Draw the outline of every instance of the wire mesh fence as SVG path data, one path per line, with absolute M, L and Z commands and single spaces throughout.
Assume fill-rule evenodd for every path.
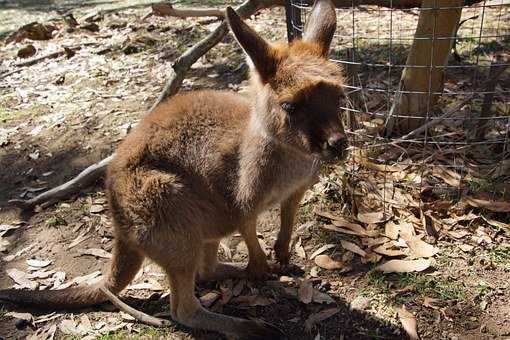
M 427 205 L 440 209 L 443 202 L 450 202 L 443 207 L 451 208 L 451 201 L 462 202 L 496 211 L 505 211 L 510 201 L 510 80 L 508 71 L 510 50 L 510 0 L 478 1 L 469 6 L 453 6 L 460 1 L 424 0 L 421 7 L 405 8 L 394 6 L 392 0 L 381 2 L 385 7 L 376 5 L 362 5 L 363 1 L 337 1 L 337 31 L 332 44 L 331 59 L 343 65 L 346 75 L 345 90 L 350 99 L 342 108 L 346 113 L 346 125 L 353 149 L 345 174 L 353 191 L 385 209 L 402 204 L 418 204 L 417 208 Z M 290 0 L 287 4 L 287 25 L 289 37 L 301 35 L 310 7 L 305 0 Z

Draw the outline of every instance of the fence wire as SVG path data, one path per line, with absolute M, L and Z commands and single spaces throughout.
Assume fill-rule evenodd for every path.
M 345 91 L 351 99 L 342 106 L 346 119 L 346 125 L 352 147 L 352 153 L 345 172 L 354 191 L 361 195 L 368 192 L 384 206 L 414 202 L 431 205 L 463 198 L 482 205 L 497 201 L 510 201 L 510 79 L 509 75 L 510 37 L 510 0 L 481 1 L 466 7 L 441 7 L 442 1 L 436 0 L 433 7 L 403 9 L 393 8 L 391 0 L 386 7 L 356 5 L 353 0 L 351 5 L 337 9 L 337 30 L 332 44 L 331 59 L 343 65 L 346 75 Z M 388 132 L 389 115 L 399 96 L 414 95 L 439 96 L 435 105 L 428 105 L 420 114 L 400 112 L 397 119 L 422 119 L 420 126 L 404 133 Z M 431 37 L 415 36 L 420 15 L 425 11 L 439 12 L 454 9 L 462 9 L 459 23 L 451 36 L 436 36 L 434 31 L 439 23 L 433 22 Z M 429 87 L 418 90 L 407 90 L 400 86 L 402 73 L 413 68 L 427 69 L 431 80 L 433 71 L 442 70 L 443 84 L 439 90 Z M 289 37 L 301 35 L 311 8 L 302 0 L 289 0 L 287 4 L 287 25 Z M 407 60 L 413 44 L 420 40 L 431 41 L 431 64 L 414 65 Z M 446 64 L 433 65 L 434 44 L 446 39 L 453 43 Z

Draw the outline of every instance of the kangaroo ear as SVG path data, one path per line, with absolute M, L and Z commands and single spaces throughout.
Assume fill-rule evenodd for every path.
M 331 0 L 316 0 L 309 17 L 304 30 L 303 40 L 305 41 L 319 44 L 322 49 L 322 55 L 328 56 L 330 45 L 336 29 L 336 14 L 335 7 Z
M 227 21 L 236 39 L 251 60 L 262 81 L 265 83 L 275 74 L 276 66 L 276 61 L 275 54 L 271 46 L 242 20 L 236 12 L 230 6 L 226 8 L 226 15 Z

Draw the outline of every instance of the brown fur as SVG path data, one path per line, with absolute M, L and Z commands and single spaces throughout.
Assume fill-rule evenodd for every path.
M 326 24 L 330 28 L 312 27 L 308 40 L 296 41 L 289 46 L 285 44 L 269 45 L 240 20 L 233 10 L 227 9 L 227 17 L 234 34 L 255 65 L 251 99 L 227 92 L 203 91 L 179 94 L 162 105 L 142 120 L 119 147 L 115 158 L 108 168 L 106 184 L 115 232 L 115 248 L 109 274 L 103 284 L 115 293 L 120 292 L 134 277 L 144 257 L 148 257 L 166 270 L 171 286 L 171 314 L 174 319 L 188 326 L 221 332 L 248 339 L 272 339 L 284 337 L 280 331 L 267 324 L 230 317 L 205 310 L 194 295 L 194 279 L 213 280 L 235 277 L 265 278 L 269 271 L 269 266 L 257 240 L 256 229 L 257 216 L 273 204 L 281 204 L 281 227 L 275 247 L 276 257 L 283 264 L 288 264 L 290 239 L 296 211 L 306 189 L 315 182 L 321 162 L 341 159 L 345 154 L 345 139 L 338 110 L 339 102 L 343 99 L 341 70 L 325 58 L 333 32 L 331 20 L 316 25 Z M 105 301 L 97 286 L 54 291 L 35 292 L 6 290 L 0 292 L 0 299 L 55 308 L 83 307 Z M 249 261 L 247 268 L 217 261 L 218 240 L 237 230 L 241 232 L 248 247 Z M 312 12 L 313 17 L 325 12 L 327 18 L 334 17 L 334 9 L 329 0 L 319 0 Z

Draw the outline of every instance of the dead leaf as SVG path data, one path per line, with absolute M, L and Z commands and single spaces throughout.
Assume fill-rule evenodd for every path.
M 509 237 L 510 235 L 510 224 L 506 223 L 505 223 L 491 219 L 487 219 L 486 217 L 482 216 L 482 219 L 486 221 L 489 225 L 502 229 Z
M 471 252 L 474 248 L 474 246 L 466 244 L 461 244 L 457 246 L 463 251 L 466 252 Z
M 126 288 L 129 290 L 144 290 L 161 291 L 165 289 L 156 281 L 152 281 L 150 282 L 144 282 L 136 284 L 130 285 Z
M 323 310 L 317 313 L 315 313 L 309 316 L 305 322 L 305 329 L 309 332 L 311 332 L 314 325 L 327 319 L 340 312 L 340 309 L 335 307 L 336 308 L 331 308 Z
M 327 244 L 322 246 L 312 253 L 309 258 L 311 260 L 313 260 L 316 256 L 321 254 L 327 250 L 328 250 L 337 246 L 334 244 Z
M 312 302 L 313 295 L 314 291 L 312 284 L 309 280 L 302 280 L 299 287 L 298 292 L 298 299 L 303 303 L 308 304 Z
M 314 213 L 319 216 L 332 220 L 336 220 L 336 219 L 340 218 L 340 217 L 329 212 L 316 210 L 315 209 Z
M 230 261 L 232 260 L 232 254 L 230 249 L 224 242 L 220 242 L 219 244 L 221 248 L 226 259 Z
M 72 335 L 81 335 L 77 328 L 75 321 L 69 319 L 65 319 L 60 322 L 59 327 L 60 331 L 65 334 Z
M 332 225 L 323 225 L 322 228 L 329 230 L 346 234 L 354 235 L 359 236 L 358 233 L 348 229 L 342 228 Z
M 381 255 L 374 252 L 370 250 L 371 251 L 367 251 L 367 255 L 366 256 L 361 258 L 361 262 L 365 264 L 366 263 L 376 263 L 380 261 L 382 257 Z
M 30 259 L 26 260 L 26 261 L 29 266 L 37 268 L 43 268 L 48 266 L 54 261 L 50 260 L 44 260 Z
M 85 232 L 77 237 L 68 245 L 67 249 L 70 249 L 74 247 L 85 240 L 89 238 L 90 238 L 91 235 L 88 235 L 87 232 Z
M 383 222 L 387 220 L 387 218 L 384 213 L 383 211 L 377 211 L 375 212 L 358 212 L 357 219 L 361 222 L 368 224 L 374 224 Z
M 386 243 L 381 245 L 373 249 L 373 252 L 387 256 L 394 257 L 401 256 L 405 255 L 405 251 L 404 253 L 401 249 L 395 249 L 393 244 L 392 242 L 388 242 Z
M 345 267 L 345 263 L 344 263 L 340 261 L 333 260 L 329 255 L 319 255 L 315 257 L 314 261 L 316 265 L 320 267 L 325 269 L 332 270 L 341 269 Z
M 381 271 L 386 273 L 401 272 L 419 272 L 427 269 L 432 265 L 432 261 L 429 259 L 419 259 L 417 260 L 391 260 L 380 265 L 375 268 L 376 270 Z
M 351 230 L 355 235 L 362 236 L 366 236 L 375 237 L 379 235 L 379 231 L 374 231 L 370 232 L 368 231 L 360 225 L 355 223 L 350 222 L 342 218 L 340 219 L 333 220 L 333 225 Z
M 73 283 L 80 284 L 84 282 L 89 282 L 94 279 L 101 275 L 101 273 L 100 271 L 96 271 L 89 274 L 82 276 L 77 277 L 72 280 Z
M 385 224 L 385 235 L 391 239 L 396 240 L 398 237 L 400 229 L 400 226 L 396 224 L 392 221 L 390 221 Z
M 86 248 L 88 249 L 81 250 L 80 254 L 83 255 L 89 255 L 101 258 L 111 258 L 112 256 L 112 254 L 102 249 L 98 248 Z
M 14 312 L 8 312 L 4 315 L 7 316 L 18 319 L 27 321 L 28 322 L 31 324 L 35 323 L 34 322 L 34 318 L 33 315 L 27 312 L 26 313 Z
M 297 255 L 302 258 L 305 259 L 306 259 L 306 254 L 304 249 L 302 245 L 302 241 L 301 238 L 299 238 L 294 247 Z
M 316 303 L 324 304 L 331 304 L 335 303 L 335 301 L 332 297 L 327 294 L 320 291 L 314 288 L 313 293 L 312 301 Z
M 469 196 L 465 196 L 464 199 L 468 204 L 474 207 L 485 209 L 492 211 L 499 212 L 510 212 L 510 201 L 491 201 L 483 199 L 474 198 Z
M 39 284 L 37 282 L 33 281 L 30 280 L 28 274 L 19 270 L 15 268 L 13 268 L 6 271 L 8 276 L 17 284 L 23 288 L 27 288 L 33 290 L 37 288 Z
M 415 237 L 414 239 L 407 241 L 406 242 L 408 246 L 411 250 L 414 256 L 419 257 L 431 257 L 435 255 L 439 252 L 439 249 L 430 244 L 429 244 L 425 242 L 419 238 Z
M 40 271 L 36 271 L 29 274 L 28 277 L 31 279 L 45 279 L 53 275 L 56 272 L 53 270 L 46 271 L 44 270 L 38 270 Z
M 17 229 L 21 227 L 21 224 L 15 225 L 4 224 L 0 224 L 0 237 L 2 237 L 8 233 L 12 230 L 13 230 Z
M 402 308 L 398 309 L 398 316 L 401 323 L 404 329 L 408 335 L 411 340 L 418 340 L 419 338 L 417 331 L 417 324 L 415 316 L 413 314 L 406 310 L 405 306 L 403 304 Z
M 423 306 L 434 309 L 439 309 L 441 308 L 433 304 L 440 301 L 439 299 L 431 298 L 426 296 L 424 297 Z
M 104 211 L 104 206 L 102 205 L 96 204 L 92 204 L 89 211 L 92 213 L 102 213 L 100 212 Z
M 445 232 L 448 233 L 446 234 L 456 239 L 460 239 L 470 234 L 468 232 L 464 230 L 460 230 L 458 231 L 449 231 Z
M 23 248 L 14 254 L 6 256 L 2 259 L 6 262 L 9 262 L 20 256 L 26 252 L 27 252 L 33 248 L 38 244 L 36 243 L 32 243 L 32 244 L 24 248 Z
M 366 252 L 363 250 L 357 245 L 351 242 L 341 240 L 341 244 L 343 248 L 348 250 L 361 256 L 364 257 L 366 256 Z
M 246 295 L 244 296 L 239 296 L 234 298 L 230 301 L 232 305 L 233 304 L 241 306 L 247 306 L 251 307 L 262 306 L 267 306 L 275 303 L 275 301 L 274 300 L 263 296 L 257 295 Z
M 36 332 L 28 336 L 27 336 L 26 340 L 53 340 L 56 332 L 57 327 L 56 323 L 51 325 L 40 328 L 38 328 Z

